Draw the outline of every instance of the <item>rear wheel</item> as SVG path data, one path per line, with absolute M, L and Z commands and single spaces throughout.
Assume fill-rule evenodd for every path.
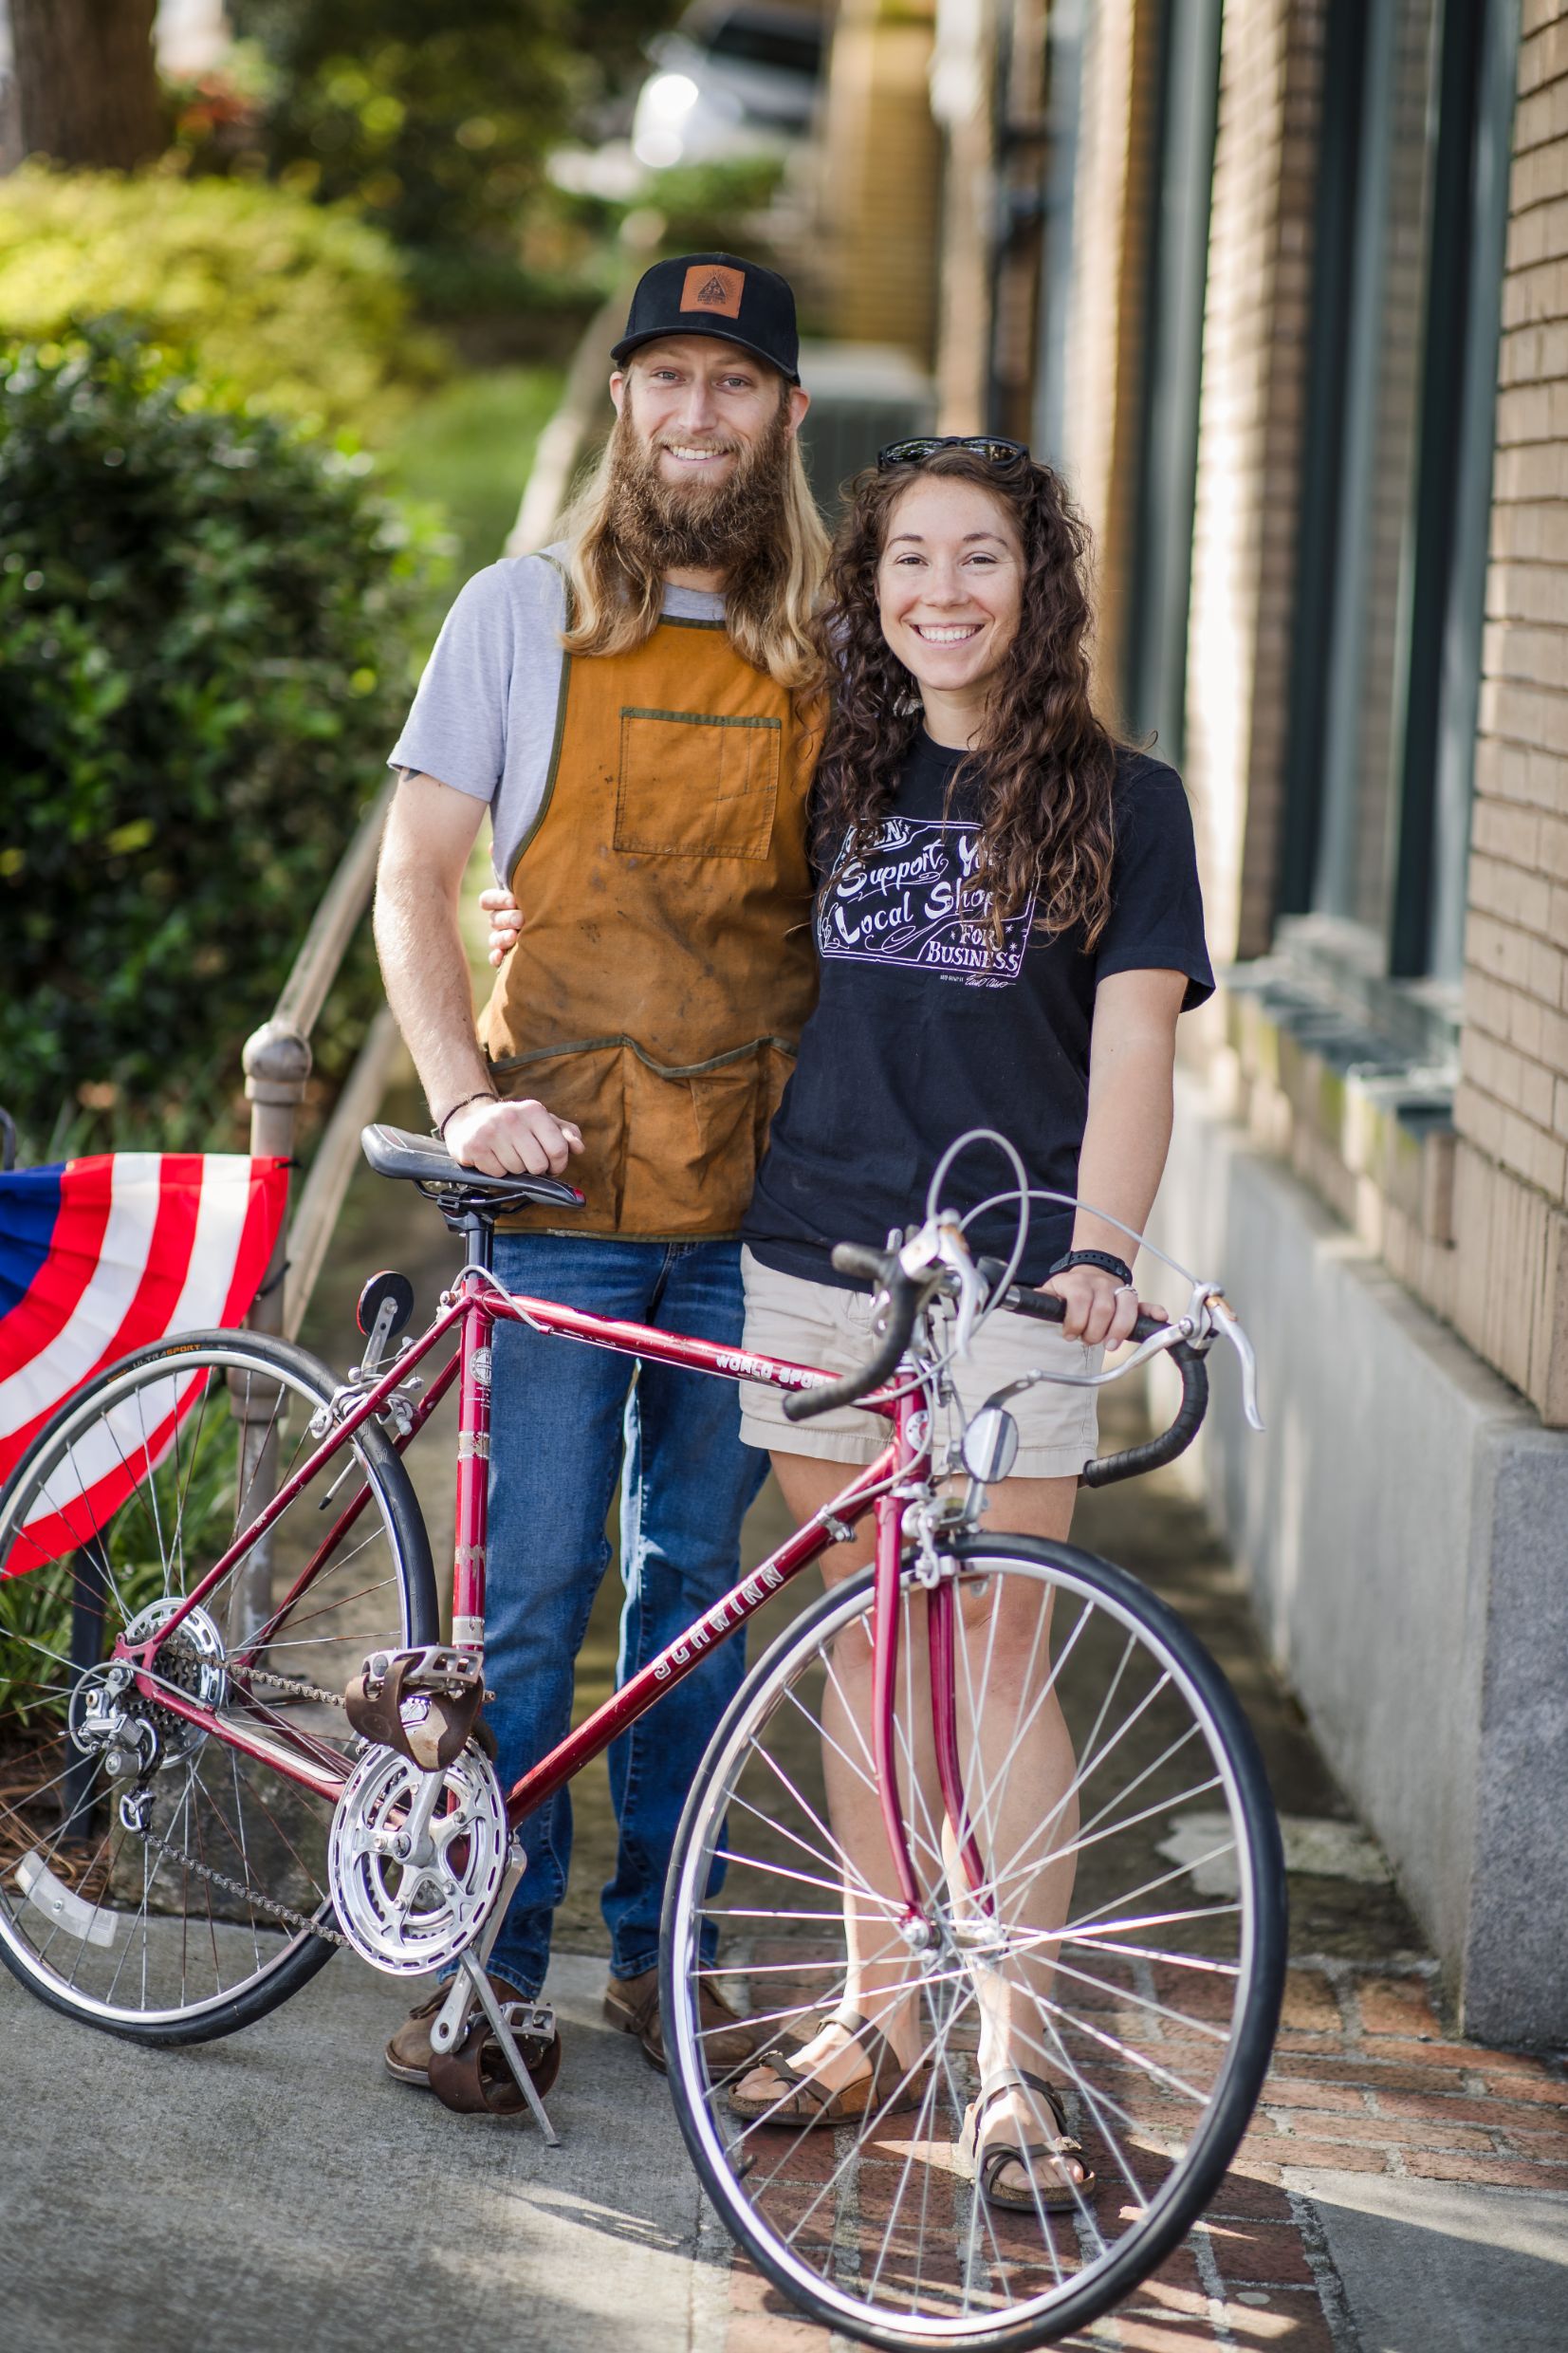
M 333 1803 L 125 1686 L 109 1657 L 119 1636 L 143 1640 L 164 1623 L 321 1441 L 335 1383 L 327 1368 L 285 1342 L 239 1332 L 198 1334 L 124 1358 L 69 1399 L 37 1438 L 0 1496 L 0 1957 L 44 2001 L 105 2030 L 152 2042 L 197 2042 L 261 2017 L 309 1978 L 335 1949 L 325 1858 Z M 372 1422 L 341 1451 L 171 1636 L 156 1661 L 168 1685 L 244 1732 L 340 1778 L 351 1764 L 355 1742 L 336 1696 L 366 1651 L 440 1638 L 428 1541 L 409 1475 L 385 1433 Z
M 1024 2347 L 1089 2325 L 1172 2250 L 1213 2191 L 1245 2127 L 1268 2065 L 1284 1971 L 1283 1879 L 1277 1826 L 1252 1734 L 1220 1672 L 1177 1616 L 1119 1570 L 1072 1547 L 1004 1536 L 968 1539 L 954 1549 L 958 1761 L 980 1881 L 972 1890 L 940 1797 L 931 1737 L 927 1593 L 912 1579 L 901 1588 L 895 1754 L 932 1943 L 911 1950 L 880 1822 L 869 1729 L 870 1575 L 832 1591 L 777 1643 L 739 1694 L 704 1763 L 677 1841 L 665 1913 L 663 2017 L 677 2111 L 700 2176 L 729 2229 L 765 2271 L 821 2324 L 880 2346 Z M 878 2077 L 863 2114 L 802 2133 L 779 2121 L 785 2078 L 710 2066 L 695 1996 L 705 1979 L 753 2016 L 797 2064 L 831 2017 L 868 2016 L 891 2037 L 899 2066 Z M 1076 2187 L 1077 2168 L 1045 2159 L 1001 2177 L 1022 2212 L 982 2196 L 964 2128 L 984 2077 L 1010 2065 L 1054 2086 L 1098 2187 Z M 987 2130 L 987 2142 L 1050 2140 L 1058 2129 L 1042 2094 L 1015 2084 L 1012 2131 Z

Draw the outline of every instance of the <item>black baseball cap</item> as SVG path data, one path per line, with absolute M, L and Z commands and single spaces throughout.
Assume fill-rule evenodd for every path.
M 731 343 L 779 370 L 792 383 L 799 384 L 799 346 L 794 295 L 786 280 L 774 270 L 726 252 L 687 254 L 656 263 L 644 273 L 633 294 L 625 333 L 611 354 L 618 368 L 640 344 L 677 335 L 703 335 Z

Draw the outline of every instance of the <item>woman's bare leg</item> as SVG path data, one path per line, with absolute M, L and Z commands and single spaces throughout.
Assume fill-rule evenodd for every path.
M 872 1649 L 864 1623 L 848 1628 L 833 1644 L 822 1702 L 823 1764 L 830 1822 L 844 1858 L 844 1912 L 848 1960 L 845 1986 L 837 2007 L 841 2013 L 858 2011 L 882 2029 L 907 2066 L 918 2058 L 915 2005 L 909 1987 L 910 1955 L 896 1926 L 903 1900 L 882 1821 L 872 1768 Z M 771 1458 L 787 1506 L 798 1526 L 839 1494 L 855 1474 L 852 1465 L 776 1452 Z M 792 2057 L 832 2089 L 865 2073 L 865 2060 L 839 2025 L 830 2022 Z M 835 1545 L 821 1559 L 824 1582 L 832 1587 L 864 1567 L 875 1555 L 875 1521 L 868 1515 L 848 1542 Z M 928 1760 L 916 1758 L 916 1778 L 924 1783 L 929 1821 L 940 1822 L 939 1808 L 932 1806 L 935 1778 Z M 766 2093 L 769 2077 L 760 2068 L 740 2086 L 750 2097 Z M 908 1714 L 929 1747 L 929 1707 L 918 1705 Z M 919 1798 L 907 1799 L 918 1814 Z
M 959 1752 L 983 1788 L 1006 1765 L 1000 1806 L 983 1825 L 983 1845 L 999 1859 L 1038 1848 L 1039 1869 L 1023 1874 L 1005 1904 L 1008 1919 L 1036 1930 L 1059 1928 L 1068 1912 L 1074 1871 L 1071 1857 L 1053 1865 L 1052 1854 L 1073 1844 L 1077 1825 L 1074 1751 L 1054 1692 L 1030 1714 L 1049 1674 L 1049 1626 L 1041 1602 L 1019 1580 L 963 1599 L 957 1676 Z M 909 1961 L 895 1923 L 901 1899 L 870 1769 L 872 1708 L 871 1647 L 864 1625 L 851 1629 L 835 1645 L 823 1704 L 824 1770 L 831 1822 L 847 1860 L 845 1910 L 848 1972 L 840 2010 L 859 2010 L 880 2027 L 907 2065 L 920 2056 Z M 1049 1987 L 1050 1962 L 1045 1957 L 1009 1977 L 999 1971 L 981 1990 L 981 2066 L 986 2074 L 1011 2064 L 1042 2072 L 1039 1994 Z M 932 1827 L 943 1821 L 931 1751 L 924 1639 L 914 1639 L 899 1685 L 913 1678 L 910 1735 L 916 1748 L 905 1805 L 922 1877 L 931 1870 Z M 1064 1541 L 1070 1529 L 1077 1480 L 1010 1480 L 994 1494 L 988 1516 L 996 1527 Z M 816 1457 L 776 1453 L 771 1459 L 786 1502 L 798 1524 L 830 1503 L 849 1481 L 851 1467 Z M 794 2057 L 831 2088 L 864 2073 L 864 2061 L 839 2027 L 830 2024 Z M 874 1532 L 869 1520 L 822 1558 L 829 1585 L 858 1571 L 873 1557 Z M 987 2116 L 987 2140 L 1040 2138 L 1041 2122 L 1023 2103 L 997 2102 Z M 1026 2188 L 1024 2170 L 1013 2165 L 1001 2176 L 1005 2187 Z M 758 2068 L 744 2085 L 748 2094 L 766 2093 L 769 2079 Z

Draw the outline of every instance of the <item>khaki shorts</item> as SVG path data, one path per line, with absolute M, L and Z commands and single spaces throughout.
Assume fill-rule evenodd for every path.
M 749 1352 L 841 1374 L 862 1365 L 873 1351 L 872 1295 L 772 1271 L 743 1248 L 742 1264 L 746 1299 L 745 1349 Z M 981 1329 L 969 1358 L 954 1362 L 950 1373 L 967 1414 L 972 1415 L 989 1394 L 1030 1369 L 1045 1366 L 1078 1374 L 1098 1372 L 1103 1352 L 1021 1316 L 998 1313 Z M 882 1418 L 850 1406 L 797 1425 L 783 1417 L 784 1392 L 750 1381 L 741 1381 L 742 1437 L 754 1447 L 856 1465 L 871 1461 L 887 1445 L 889 1426 Z M 1046 1478 L 1077 1474 L 1097 1451 L 1097 1392 L 1042 1382 L 1007 1400 L 1022 1440 L 1013 1476 Z

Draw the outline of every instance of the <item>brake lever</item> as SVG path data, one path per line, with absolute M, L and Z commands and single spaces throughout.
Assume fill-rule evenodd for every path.
M 1204 1287 L 1203 1306 L 1212 1329 L 1217 1329 L 1235 1348 L 1240 1363 L 1245 1416 L 1252 1430 L 1262 1433 L 1266 1427 L 1259 1407 L 1256 1357 L 1252 1345 L 1234 1310 L 1218 1287 Z
M 956 1306 L 956 1353 L 967 1358 L 977 1320 L 987 1300 L 987 1288 L 969 1250 L 960 1220 L 954 1212 L 941 1212 L 936 1221 L 936 1254 L 941 1264 L 957 1279 L 958 1292 Z

